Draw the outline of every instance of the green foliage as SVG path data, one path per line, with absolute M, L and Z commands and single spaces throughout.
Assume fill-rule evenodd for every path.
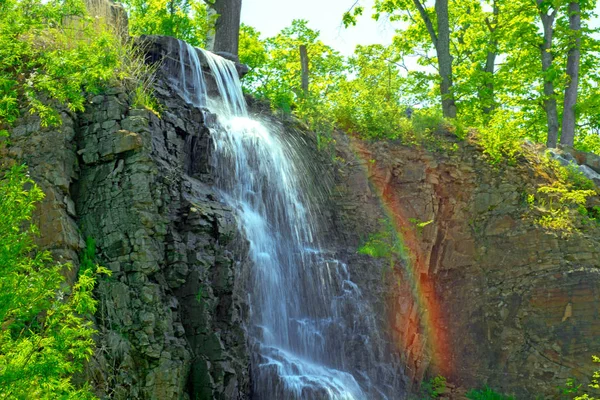
M 277 35 L 262 42 L 264 53 L 260 50 L 262 46 L 257 43 L 256 32 L 252 33 L 247 29 L 248 35 L 254 39 L 240 42 L 241 54 L 245 54 L 247 60 L 251 61 L 252 70 L 244 80 L 244 86 L 246 90 L 261 98 L 269 99 L 274 109 L 282 110 L 289 113 L 292 109 L 313 107 L 317 107 L 321 104 L 315 100 L 326 96 L 331 89 L 342 79 L 342 72 L 344 68 L 342 57 L 330 47 L 323 44 L 319 39 L 319 32 L 309 28 L 306 20 L 294 20 L 291 26 L 284 29 Z M 308 54 L 310 75 L 309 84 L 309 97 L 315 99 L 311 103 L 307 103 L 301 88 L 301 71 L 299 45 L 306 45 Z M 253 58 L 249 59 L 248 54 L 253 54 Z
M 129 28 L 132 35 L 164 35 L 177 38 L 199 47 L 205 47 L 208 32 L 213 29 L 214 21 L 208 16 L 206 3 L 201 0 L 124 0 L 122 2 L 128 11 L 130 20 Z
M 366 242 L 361 246 L 359 247 L 358 252 L 360 254 L 368 255 L 375 258 L 383 258 L 389 260 L 390 266 L 392 266 L 398 261 L 406 259 L 407 252 L 400 236 L 394 227 L 393 223 L 387 219 L 381 219 L 380 222 L 382 228 L 379 232 L 370 235 Z
M 558 389 L 561 395 L 565 396 L 565 395 L 569 397 L 570 398 L 578 392 L 582 386 L 577 380 L 573 378 L 569 378 L 566 383 L 564 387 L 558 387 Z
M 242 23 L 240 27 L 239 46 L 239 58 L 241 63 L 247 65 L 250 69 L 250 81 L 257 79 L 252 71 L 267 64 L 268 58 L 266 44 L 260 37 L 260 33 L 254 28 Z M 248 78 L 244 79 L 244 84 L 247 84 Z
M 81 0 L 54 0 L 50 1 L 32 0 L 26 1 L 6 0 L 0 3 L 0 127 L 7 127 L 20 117 L 23 110 L 40 116 L 42 126 L 61 124 L 59 110 L 64 107 L 72 111 L 83 111 L 86 99 L 85 93 L 98 93 L 106 86 L 121 81 L 132 82 L 135 86 L 139 77 L 148 75 L 149 70 L 144 67 L 143 59 L 133 51 L 132 45 L 123 43 L 119 37 L 101 21 L 88 17 Z
M 488 386 L 483 387 L 485 388 L 479 390 L 473 389 L 466 393 L 466 398 L 473 400 L 514 400 L 514 396 L 504 395 L 496 392 Z
M 414 224 L 418 234 L 420 235 L 425 227 L 433 223 L 433 220 L 423 221 L 417 220 L 419 219 L 410 218 L 409 221 L 410 222 L 413 224 Z
M 591 381 L 588 385 L 589 388 L 594 390 L 597 394 L 600 390 L 600 370 L 596 370 L 592 376 Z M 588 394 L 584 394 L 575 398 L 574 400 L 597 400 L 600 398 L 592 396 Z M 600 358 L 596 356 L 593 356 L 593 363 L 600 363 Z
M 479 129 L 483 146 L 492 163 L 497 164 L 506 159 L 512 163 L 521 140 L 525 138 L 542 143 L 546 141 L 547 121 L 542 102 L 548 99 L 544 94 L 543 81 L 551 82 L 554 86 L 552 98 L 557 101 L 560 124 L 565 87 L 570 83 L 565 70 L 567 52 L 575 36 L 568 26 L 568 1 L 564 0 L 540 3 L 543 10 L 538 9 L 535 2 L 526 0 L 508 1 L 501 0 L 482 2 L 471 0 L 454 0 L 449 5 L 450 44 L 453 74 L 452 92 L 457 101 L 459 117 L 465 125 Z M 437 95 L 438 74 L 433 35 L 437 35 L 436 13 L 433 1 L 375 0 L 373 7 L 373 18 L 378 19 L 384 16 L 391 21 L 402 21 L 403 27 L 397 31 L 391 46 L 385 48 L 386 60 L 378 62 L 381 69 L 390 62 L 406 70 L 402 77 L 416 82 L 407 90 L 401 90 L 400 101 L 406 104 L 421 104 L 423 108 L 429 108 Z M 600 93 L 597 89 L 600 81 L 596 62 L 600 54 L 599 26 L 592 24 L 594 2 L 582 2 L 581 58 L 578 103 L 576 107 L 578 120 L 575 147 L 585 151 L 600 152 Z M 543 42 L 539 12 L 550 13 L 554 10 L 557 14 L 551 51 L 554 61 L 552 67 L 542 73 L 539 47 Z M 352 128 L 368 129 L 373 138 L 387 138 L 395 129 L 384 124 L 354 124 Z M 365 9 L 356 5 L 343 15 L 343 23 L 348 27 L 356 24 L 357 18 Z M 382 105 L 374 95 L 374 110 L 384 117 L 388 104 Z M 432 22 L 433 32 L 429 31 L 421 16 L 426 13 Z M 364 113 L 366 121 L 370 122 L 368 113 L 356 108 L 358 115 L 351 118 L 360 119 Z M 408 69 L 406 65 L 415 61 L 421 68 Z M 370 89 L 375 90 L 387 85 L 380 83 Z M 408 97 L 418 98 L 419 102 L 407 101 Z M 378 116 L 375 121 L 386 121 Z
M 73 374 L 82 370 L 83 365 L 90 357 L 94 349 L 92 322 L 85 318 L 96 312 L 96 301 L 91 297 L 97 273 L 107 273 L 105 269 L 93 265 L 90 254 L 93 250 L 89 241 L 87 250 L 82 256 L 82 267 L 77 280 L 71 289 L 65 282 L 62 272 L 72 266 L 53 263 L 49 252 L 38 250 L 33 241 L 33 236 L 37 231 L 30 221 L 35 206 L 43 197 L 43 193 L 25 173 L 25 166 L 16 166 L 0 171 L 0 207 L 3 211 L 3 216 L 0 220 L 0 398 L 71 399 L 94 399 L 88 386 L 78 388 L 70 381 Z
M 309 28 L 306 20 L 294 20 L 290 27 L 285 28 L 277 36 L 261 40 L 259 31 L 242 24 L 240 36 L 240 61 L 249 65 L 250 71 L 243 80 L 244 90 L 259 98 L 269 100 L 273 109 L 287 114 L 292 112 L 310 128 L 316 132 L 320 148 L 326 148 L 330 142 L 335 122 L 331 115 L 331 103 L 329 96 L 338 86 L 343 79 L 344 63 L 342 57 L 330 47 L 323 44 L 319 39 L 319 32 Z M 309 93 L 306 97 L 301 86 L 300 45 L 306 45 L 309 62 Z
M 582 151 L 595 153 L 600 155 L 600 131 L 598 132 L 590 132 L 586 134 L 580 134 L 576 136 L 575 140 L 574 147 Z M 600 127 L 600 122 L 597 126 Z
M 597 195 L 596 186 L 574 165 L 562 166 L 555 160 L 546 155 L 542 163 L 542 169 L 549 171 L 555 176 L 550 184 L 543 185 L 538 188 L 535 194 L 528 194 L 527 201 L 530 208 L 540 212 L 541 216 L 537 219 L 537 223 L 544 228 L 566 234 L 579 230 L 579 223 L 585 224 L 596 219 L 595 208 L 588 209 L 586 205 L 589 197 Z
M 478 137 L 488 161 L 493 165 L 497 165 L 505 160 L 510 163 L 514 163 L 517 155 L 521 148 L 522 142 L 526 134 L 522 124 L 521 114 L 511 114 L 504 110 L 497 110 L 492 116 L 487 126 L 480 128 Z
M 152 93 L 150 87 L 142 84 L 138 84 L 135 88 L 133 95 L 131 106 L 135 108 L 141 108 L 149 110 L 157 116 L 161 116 L 160 115 L 162 108 L 161 104 L 158 102 Z
M 391 46 L 373 45 L 357 46 L 353 55 L 345 60 L 319 41 L 319 34 L 307 27 L 306 21 L 296 21 L 277 36 L 263 40 L 255 29 L 242 25 L 240 48 L 241 60 L 249 64 L 252 70 L 245 79 L 245 89 L 256 96 L 270 100 L 273 109 L 288 113 L 292 112 L 325 137 L 335 128 L 369 139 L 395 139 L 407 144 L 422 145 L 435 149 L 444 147 L 437 128 L 455 132 L 458 139 L 465 139 L 469 130 L 474 127 L 488 160 L 495 165 L 505 162 L 514 163 L 525 138 L 539 143 L 546 141 L 546 118 L 543 107 L 543 80 L 551 79 L 555 87 L 557 104 L 562 104 L 562 93 L 567 83 L 564 67 L 567 47 L 572 35 L 568 28 L 566 1 L 555 2 L 547 6 L 559 8 L 555 35 L 554 66 L 545 74 L 541 73 L 539 47 L 540 43 L 539 12 L 534 2 L 497 0 L 488 6 L 474 0 L 454 0 L 450 7 L 451 44 L 454 74 L 453 91 L 459 105 L 459 118 L 452 123 L 444 122 L 437 107 L 438 90 L 437 61 L 431 36 L 412 1 L 376 0 L 373 17 L 377 19 L 385 15 L 391 20 L 405 21 L 406 28 L 398 30 Z M 600 78 L 592 63 L 600 53 L 600 42 L 594 39 L 593 29 L 582 30 L 582 63 L 581 96 L 577 108 L 581 122 L 576 137 L 576 147 L 588 151 L 600 152 L 600 122 L 599 116 L 600 94 L 597 89 Z M 300 89 L 300 63 L 298 49 L 299 44 L 306 44 L 309 48 L 311 99 L 305 99 Z M 345 26 L 352 26 L 364 11 L 359 3 L 342 16 Z M 503 63 L 497 59 L 493 71 L 485 66 L 491 53 L 503 58 Z M 433 20 L 434 29 L 436 16 L 432 2 L 425 1 L 425 10 Z M 407 67 L 406 60 L 415 59 L 422 69 L 414 70 Z M 589 5 L 582 5 L 584 20 L 590 17 Z M 414 110 L 412 118 L 407 118 L 408 109 Z
M 556 172 L 559 181 L 566 184 L 570 185 L 573 189 L 580 190 L 594 190 L 596 187 L 594 183 L 583 174 L 576 165 L 572 164 L 565 166 L 560 165 L 557 161 L 552 162 L 553 167 Z
M 422 382 L 419 394 L 421 398 L 428 399 L 434 399 L 438 398 L 440 394 L 443 394 L 446 390 L 446 384 L 447 382 L 445 377 L 439 375 L 431 379 Z
M 565 387 L 559 387 L 560 392 L 562 395 L 566 395 L 574 400 L 599 400 L 600 398 L 595 396 L 600 394 L 600 370 L 593 371 L 593 373 L 589 383 L 585 389 L 582 384 L 578 383 L 575 379 L 571 378 L 567 380 Z M 595 363 L 600 363 L 600 358 L 596 356 L 592 356 L 592 361 Z M 585 394 L 580 392 L 585 391 Z
M 381 45 L 371 45 L 369 46 L 357 46 L 354 55 L 348 59 L 349 72 L 352 77 L 340 82 L 336 90 L 331 92 L 330 97 L 333 107 L 333 115 L 338 126 L 346 131 L 356 133 L 368 139 L 400 139 L 408 143 L 416 143 L 419 136 L 426 137 L 430 130 L 439 128 L 442 120 L 438 110 L 427 108 L 412 110 L 412 106 L 423 102 L 426 96 L 414 92 L 413 88 L 419 85 L 413 76 L 403 77 L 399 68 L 397 56 L 392 50 Z M 406 114 L 414 111 L 410 120 Z

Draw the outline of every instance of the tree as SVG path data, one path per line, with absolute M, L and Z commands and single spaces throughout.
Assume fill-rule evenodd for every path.
M 412 87 L 417 88 L 421 86 L 414 83 L 414 79 L 401 77 L 400 67 L 394 47 L 388 47 L 377 45 L 357 46 L 354 55 L 348 59 L 348 68 L 353 78 L 340 82 L 337 90 L 330 95 L 333 106 L 335 120 L 339 127 L 347 131 L 358 133 L 363 137 L 376 138 L 396 138 L 403 131 L 402 122 L 407 122 L 402 117 L 408 106 L 424 99 L 428 93 L 419 92 L 423 96 L 418 99 L 409 95 Z
M 485 67 L 483 68 L 484 78 L 484 84 L 479 92 L 479 97 L 483 113 L 488 115 L 495 109 L 496 105 L 494 90 L 494 75 L 496 64 L 496 60 L 498 53 L 498 34 L 497 34 L 499 22 L 499 0 L 493 0 L 492 5 L 493 10 L 491 19 L 487 15 L 484 20 L 489 33 L 489 38 L 487 46 Z
M 496 60 L 502 45 L 501 38 L 506 25 L 505 8 L 502 0 L 493 0 L 489 6 L 491 10 L 484 9 L 485 4 L 477 0 L 464 0 L 453 2 L 450 23 L 451 31 L 455 33 L 451 39 L 451 46 L 453 53 L 454 92 L 456 100 L 461 103 L 461 117 L 470 124 L 488 123 L 494 110 L 498 106 L 496 96 L 497 86 L 503 82 L 498 81 L 496 74 Z
M 436 52 L 437 68 L 439 79 L 439 88 L 443 113 L 445 117 L 455 118 L 457 113 L 455 97 L 453 91 L 453 73 L 452 64 L 453 60 L 450 50 L 450 26 L 448 0 L 435 0 L 434 9 L 426 7 L 425 1 L 417 0 L 376 0 L 374 7 L 375 12 L 374 16 L 377 20 L 382 12 L 389 14 L 392 20 L 401 20 L 415 24 L 419 24 L 413 15 L 418 14 L 421 22 L 424 26 L 429 36 L 429 40 Z M 344 16 L 344 24 L 348 26 L 356 23 L 355 17 L 363 12 L 362 7 L 357 7 L 352 14 L 348 11 Z
M 242 0 L 122 0 L 129 14 L 130 28 L 131 35 L 152 34 L 164 35 L 177 38 L 199 47 L 204 47 L 211 51 L 228 53 L 237 58 L 238 54 L 240 26 L 241 4 Z
M 301 74 L 302 90 L 304 98 L 308 98 L 309 94 L 309 61 L 308 56 L 307 49 L 306 45 L 302 44 L 299 47 L 300 58 L 301 64 Z
M 129 30 L 132 35 L 153 34 L 171 36 L 185 41 L 195 46 L 205 47 L 207 36 L 212 24 L 208 16 L 206 4 L 201 0 L 122 0 L 129 14 Z
M 436 50 L 441 81 L 440 86 L 443 113 L 445 117 L 452 118 L 456 118 L 456 106 L 454 96 L 452 92 L 452 57 L 450 53 L 450 36 L 448 6 L 448 0 L 435 0 L 435 11 L 437 18 L 437 38 L 431 26 L 431 22 L 419 0 L 413 0 L 426 24 L 429 22 L 428 29 Z
M 212 51 L 217 52 L 224 52 L 233 55 L 236 60 L 238 58 L 239 38 L 240 26 L 241 8 L 242 0 L 215 0 L 212 2 L 209 0 L 205 0 L 216 13 L 217 17 L 215 24 L 215 35 L 214 46 Z
M 85 94 L 95 93 L 117 81 L 135 89 L 131 84 L 140 85 L 142 80 L 147 81 L 147 67 L 142 56 L 130 44 L 126 44 L 100 21 L 86 14 L 82 0 L 58 1 L 34 0 L 30 1 L 6 0 L 0 2 L 0 135 L 24 112 L 39 115 L 42 127 L 62 123 L 57 105 L 72 112 L 83 111 L 87 100 Z
M 554 23 L 558 9 L 550 3 L 543 0 L 536 0 L 536 2 L 543 29 L 543 40 L 540 46 L 542 68 L 544 84 L 544 96 L 543 100 L 545 113 L 547 118 L 547 147 L 556 147 L 558 139 L 558 117 L 556 96 L 554 88 L 554 81 L 556 70 L 553 64 L 553 55 L 552 44 L 554 33 Z
M 299 49 L 300 45 L 305 45 L 307 50 L 308 66 L 310 73 L 309 91 L 313 100 L 325 101 L 328 94 L 334 91 L 339 81 L 343 79 L 344 62 L 342 56 L 330 47 L 322 43 L 319 39 L 319 32 L 309 29 L 307 20 L 293 20 L 291 26 L 285 28 L 276 36 L 261 41 L 259 33 L 253 28 L 246 26 L 242 26 L 241 37 L 240 60 L 250 66 L 250 72 L 244 79 L 244 86 L 246 90 L 258 97 L 270 100 L 273 108 L 289 112 L 294 108 L 298 109 L 305 104 L 302 85 L 301 60 Z
M 560 143 L 564 145 L 573 146 L 574 142 L 576 117 L 576 112 L 575 108 L 577 101 L 579 77 L 580 50 L 581 42 L 580 32 L 581 28 L 581 12 L 579 0 L 575 0 L 570 2 L 568 7 L 570 38 L 566 70 L 569 79 L 568 84 L 565 90 L 563 113 L 562 127 Z

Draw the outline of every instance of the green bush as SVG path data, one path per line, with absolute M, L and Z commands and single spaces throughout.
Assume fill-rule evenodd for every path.
M 580 131 L 575 137 L 574 147 L 579 150 L 587 152 L 592 152 L 596 154 L 600 155 L 600 134 L 592 133 L 586 133 Z
M 5 0 L 0 3 L 0 130 L 5 130 L 24 112 L 40 115 L 42 127 L 61 124 L 59 109 L 64 107 L 72 111 L 83 111 L 86 100 L 86 93 L 97 94 L 105 87 L 120 82 L 130 85 L 132 90 L 139 85 L 139 80 L 149 73 L 142 58 L 132 50 L 132 44 L 126 43 L 101 21 L 87 16 L 82 0 Z
M 554 167 L 557 172 L 558 179 L 565 184 L 569 185 L 572 189 L 577 190 L 594 190 L 597 186 L 582 173 L 579 169 L 577 165 L 571 164 L 564 166 L 560 165 L 556 160 L 554 163 Z
M 514 396 L 504 395 L 496 392 L 492 389 L 487 386 L 483 387 L 485 388 L 479 390 L 473 389 L 469 391 L 466 395 L 467 398 L 473 400 L 514 400 Z
M 433 399 L 438 398 L 439 395 L 444 393 L 446 389 L 446 378 L 439 375 L 429 380 L 423 381 L 421 384 L 421 395 L 428 399 Z
M 84 363 L 91 357 L 94 347 L 92 322 L 87 318 L 96 311 L 96 301 L 92 296 L 97 274 L 106 270 L 90 263 L 83 263 L 78 278 L 72 288 L 67 285 L 62 272 L 72 266 L 54 263 L 48 251 L 39 251 L 34 243 L 33 236 L 37 231 L 30 221 L 33 210 L 44 195 L 31 179 L 26 175 L 24 165 L 0 170 L 0 208 L 3 214 L 0 220 L 0 399 L 89 399 L 94 398 L 88 386 L 76 387 L 71 379 L 74 374 L 82 370 Z
M 406 259 L 406 250 L 400 236 L 396 231 L 392 222 L 386 219 L 381 219 L 380 221 L 382 228 L 379 232 L 369 235 L 368 239 L 363 245 L 359 247 L 358 252 L 360 254 L 368 255 L 375 258 L 384 258 L 389 260 L 391 265 L 393 265 L 395 261 Z
M 525 137 L 525 131 L 522 126 L 522 121 L 518 115 L 513 115 L 503 110 L 498 110 L 492 117 L 487 126 L 480 128 L 479 133 L 479 141 L 483 148 L 484 153 L 491 164 L 496 165 L 506 160 L 510 163 L 514 163 L 518 152 L 520 151 L 522 142 Z
M 576 165 L 563 166 L 557 161 L 546 155 L 539 161 L 541 174 L 550 177 L 551 183 L 539 186 L 535 194 L 529 194 L 527 201 L 531 209 L 542 213 L 536 222 L 545 229 L 556 231 L 563 235 L 567 235 L 579 229 L 579 223 L 586 224 L 596 220 L 597 215 L 595 208 L 587 208 L 588 198 L 598 194 L 594 183 L 584 176 Z
M 600 397 L 597 397 L 593 394 L 600 394 L 600 370 L 596 370 L 593 374 L 588 385 L 588 390 L 594 393 L 587 393 L 575 396 L 573 400 L 596 400 L 600 399 Z M 596 356 L 592 356 L 594 363 L 600 363 L 600 358 Z M 580 389 L 580 385 L 575 388 L 575 393 Z

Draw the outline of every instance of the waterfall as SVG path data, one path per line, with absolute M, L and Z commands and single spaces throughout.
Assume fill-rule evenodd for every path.
M 203 57 L 215 81 L 219 96 L 209 96 L 207 107 L 218 116 L 218 122 L 211 129 L 214 145 L 212 164 L 216 178 L 216 186 L 223 200 L 236 211 L 239 226 L 249 243 L 249 255 L 251 262 L 249 297 L 251 309 L 248 324 L 252 355 L 251 368 L 254 399 L 366 399 L 365 389 L 358 384 L 369 380 L 347 362 L 344 334 L 354 328 L 347 323 L 348 313 L 367 315 L 373 314 L 362 309 L 361 292 L 351 280 L 347 266 L 323 250 L 317 235 L 318 210 L 307 194 L 311 178 L 292 138 L 277 127 L 249 117 L 234 63 L 201 49 Z M 194 56 L 182 63 L 198 69 L 192 73 L 181 73 L 188 79 L 205 79 Z M 206 88 L 205 82 L 188 82 L 175 86 L 181 88 Z M 187 44 L 185 54 L 192 55 L 195 49 Z M 367 317 L 355 317 L 349 317 L 366 322 Z M 203 104 L 203 100 L 193 100 L 193 104 Z M 185 97 L 193 96 L 191 92 L 184 92 Z M 374 324 L 363 330 L 375 329 Z M 360 340 L 369 341 L 364 334 Z

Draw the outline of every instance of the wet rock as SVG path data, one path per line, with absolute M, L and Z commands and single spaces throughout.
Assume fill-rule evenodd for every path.
M 533 398 L 542 394 L 552 399 L 555 389 L 572 376 L 589 376 L 593 370 L 591 355 L 600 352 L 600 323 L 596 317 L 600 311 L 599 304 L 592 299 L 599 297 L 600 237 L 595 226 L 587 226 L 585 235 L 562 237 L 542 229 L 529 214 L 530 210 L 522 195 L 544 180 L 527 164 L 491 169 L 477 150 L 463 143 L 455 153 L 444 155 L 404 146 L 362 142 L 356 139 L 336 136 L 337 156 L 347 162 L 336 170 L 334 204 L 336 229 L 330 236 L 337 238 L 339 248 L 357 249 L 368 237 L 386 229 L 379 219 L 391 221 L 393 230 L 402 238 L 406 255 L 389 268 L 376 259 L 363 260 L 356 256 L 345 256 L 354 280 L 365 293 L 379 293 L 382 315 L 390 315 L 380 323 L 391 327 L 396 345 L 415 390 L 419 388 L 422 380 L 440 374 L 461 388 L 481 387 L 486 384 L 521 398 Z M 580 163 L 588 177 L 596 178 L 596 172 L 585 164 L 589 159 L 581 154 L 572 155 L 566 150 L 551 152 L 564 165 Z M 369 185 L 375 188 L 376 196 L 370 197 L 355 189 Z M 447 398 L 463 398 L 464 393 L 452 391 Z M 415 175 L 414 171 L 425 171 L 425 176 Z

